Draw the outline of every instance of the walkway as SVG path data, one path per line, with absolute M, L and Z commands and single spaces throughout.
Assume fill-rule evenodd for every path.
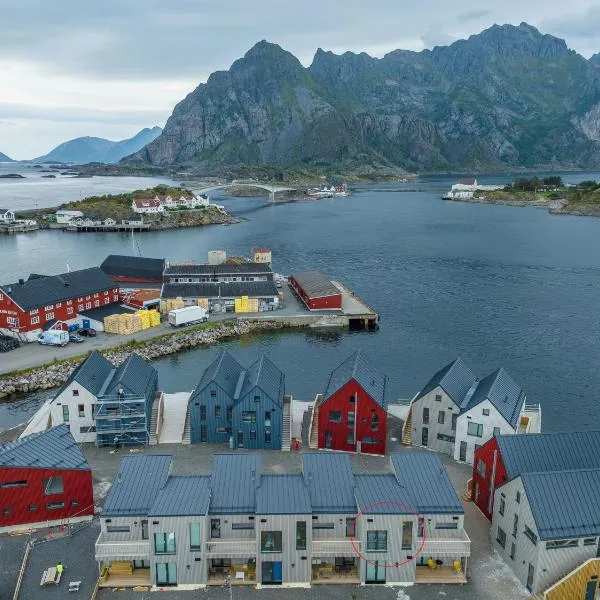
M 185 425 L 185 420 L 188 402 L 191 392 L 182 392 L 171 394 L 164 394 L 164 400 L 163 423 L 158 443 L 161 444 L 174 444 L 181 443 Z

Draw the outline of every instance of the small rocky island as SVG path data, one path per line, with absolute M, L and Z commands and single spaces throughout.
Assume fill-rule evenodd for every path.
M 0 179 L 23 179 L 26 177 L 22 175 L 14 173 L 10 173 L 8 174 L 0 174 Z

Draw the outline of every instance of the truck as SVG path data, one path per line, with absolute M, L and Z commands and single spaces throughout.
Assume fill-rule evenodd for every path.
M 38 342 L 43 345 L 60 346 L 66 346 L 69 342 L 69 335 L 67 331 L 57 330 L 49 330 L 44 332 L 38 337 Z
M 207 310 L 205 308 L 198 306 L 191 306 L 172 310 L 168 314 L 168 321 L 171 326 L 175 327 L 200 323 L 207 322 L 208 320 Z

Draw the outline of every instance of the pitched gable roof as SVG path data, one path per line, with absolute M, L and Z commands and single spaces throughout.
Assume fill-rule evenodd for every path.
M 205 476 L 189 475 L 185 476 L 170 476 L 163 487 L 156 495 L 148 516 L 202 516 L 207 514 L 210 496 L 210 476 Z
M 360 349 L 347 359 L 332 372 L 328 381 L 327 386 L 323 395 L 324 401 L 328 399 L 351 380 L 356 381 L 363 389 L 367 393 L 372 397 L 375 402 L 385 409 L 387 405 L 386 396 L 387 377 L 381 372 L 370 364 L 364 355 Z
M 521 409 L 525 401 L 525 393 L 522 389 L 512 378 L 504 368 L 500 368 L 489 375 L 480 381 L 465 406 L 462 407 L 462 412 L 468 411 L 487 399 L 514 429 L 516 427 Z
M 255 387 L 259 387 L 265 394 L 281 407 L 285 389 L 285 376 L 281 370 L 263 354 L 261 358 L 254 362 L 245 373 L 243 385 L 239 393 L 238 398 L 243 398 Z
M 525 472 L 540 472 L 595 468 L 600 468 L 600 431 L 582 431 L 576 432 L 545 433 L 521 435 L 501 435 L 496 438 L 504 466 L 510 479 L 514 478 Z
M 295 514 L 300 515 L 311 514 L 312 510 L 309 491 L 301 475 L 297 474 L 274 474 L 272 475 L 262 475 L 260 486 L 257 491 L 256 509 L 257 513 L 262 515 L 275 514 Z
M 72 436 L 66 423 L 50 429 L 24 437 L 0 446 L 0 467 L 46 468 L 63 469 L 74 469 L 91 470 L 79 447 Z
M 149 398 L 153 390 L 152 384 L 157 376 L 157 372 L 155 368 L 143 359 L 136 353 L 132 353 L 114 372 L 112 377 L 110 383 L 104 393 L 108 395 L 113 395 L 117 393 L 120 388 L 124 388 L 135 396 Z
M 442 388 L 459 408 L 464 401 L 470 389 L 471 389 L 477 380 L 476 376 L 463 360 L 459 357 L 438 371 L 433 376 L 418 394 L 416 400 L 426 395 L 438 387 Z
M 600 469 L 584 469 L 580 470 L 558 471 L 539 473 L 523 473 L 521 478 L 539 535 L 542 540 L 549 540 L 589 536 L 596 536 L 600 534 Z
M 240 377 L 244 371 L 242 367 L 229 352 L 224 351 L 206 368 L 200 380 L 191 396 L 190 402 L 210 384 L 214 383 L 221 387 L 228 396 L 233 399 L 237 388 Z
M 355 491 L 358 507 L 362 514 L 414 514 L 418 511 L 412 505 L 412 501 L 407 491 L 392 474 L 362 474 L 355 476 L 356 487 Z
M 213 466 L 210 483 L 211 491 L 210 512 L 214 514 L 229 514 L 252 513 L 256 511 L 256 490 L 260 483 L 260 456 L 256 454 L 215 454 L 213 460 Z
M 100 267 L 104 272 L 110 275 L 115 275 L 137 277 L 143 277 L 152 279 L 161 280 L 165 265 L 165 259 L 150 258 L 133 256 L 120 255 L 110 254 L 102 263 Z
M 356 503 L 354 495 L 354 478 L 349 457 L 345 454 L 336 454 L 312 452 L 302 453 L 302 472 L 304 480 L 309 490 L 311 502 L 314 512 L 326 513 L 353 512 L 356 508 Z
M 98 396 L 108 378 L 114 370 L 113 365 L 102 355 L 98 351 L 94 350 L 86 359 L 79 364 L 59 390 L 55 396 L 58 397 L 72 382 L 76 382 L 88 391 L 94 396 Z

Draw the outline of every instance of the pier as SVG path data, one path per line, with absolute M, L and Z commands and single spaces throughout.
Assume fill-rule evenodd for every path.
M 103 224 L 89 225 L 70 225 L 64 228 L 65 231 L 72 232 L 128 232 L 132 231 L 139 232 L 150 230 L 150 224 L 144 223 L 138 224 L 123 224 L 107 225 Z
M 13 223 L 11 224 L 4 224 L 0 225 L 0 233 L 6 234 L 10 235 L 20 233 L 24 233 L 38 230 L 40 228 L 38 224 Z

